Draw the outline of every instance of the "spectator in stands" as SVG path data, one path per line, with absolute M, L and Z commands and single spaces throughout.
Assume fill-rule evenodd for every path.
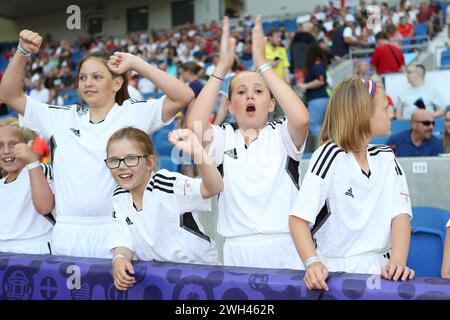
M 444 131 L 443 138 L 443 152 L 446 153 L 450 153 L 450 107 L 447 107 L 447 108 L 444 115 L 445 121 Z
M 435 123 L 433 114 L 431 112 L 421 109 L 423 110 L 418 110 L 413 113 L 411 119 L 411 129 L 400 132 L 389 137 L 386 143 L 388 145 L 393 149 L 397 157 L 435 156 L 442 153 L 442 142 L 433 135 L 432 131 Z
M 264 35 L 260 16 L 256 16 L 252 37 L 253 60 L 258 72 L 244 71 L 239 73 L 232 79 L 227 103 L 229 109 L 236 117 L 237 125 L 226 124 L 222 127 L 209 125 L 209 116 L 223 78 L 234 61 L 234 41 L 229 37 L 229 20 L 224 16 L 219 64 L 194 103 L 187 126 L 194 131 L 196 122 L 201 121 L 203 127 L 195 132 L 206 146 L 211 143 L 209 152 L 217 166 L 222 164 L 224 175 L 224 190 L 219 196 L 218 232 L 225 237 L 224 252 L 224 265 L 269 268 L 304 269 L 300 259 L 296 253 L 288 228 L 287 219 L 299 182 L 298 167 L 304 148 L 308 129 L 309 117 L 305 106 L 288 84 L 278 76 L 265 58 Z M 287 119 L 267 123 L 269 114 L 276 106 L 270 90 L 286 113 Z
M 10 120 L 3 120 L 0 125 L 0 218 L 2 222 L 0 229 L 0 252 L 7 252 L 33 254 L 52 254 L 50 249 L 52 223 L 43 216 L 50 213 L 54 206 L 54 197 L 51 185 L 53 181 L 52 170 L 48 165 L 40 164 L 37 156 L 32 150 L 34 135 L 31 131 L 24 128 L 20 128 L 17 120 L 13 118 Z
M 446 226 L 447 228 L 446 237 L 445 239 L 444 252 L 441 270 L 441 277 L 444 278 L 450 278 L 450 218 Z
M 223 180 L 218 170 L 191 130 L 179 129 L 169 133 L 169 141 L 178 149 L 197 159 L 201 179 L 194 179 L 175 172 L 170 172 L 164 169 L 156 171 L 155 168 L 157 160 L 151 140 L 147 133 L 132 127 L 127 127 L 118 130 L 108 139 L 106 164 L 118 185 L 112 198 L 114 212 L 111 225 L 111 243 L 109 247 L 113 255 L 112 263 L 114 284 L 118 290 L 126 290 L 135 283 L 134 270 L 130 260 L 154 260 L 181 263 L 190 263 L 214 265 L 219 264 L 218 256 L 214 241 L 202 232 L 203 228 L 194 217 L 198 215 L 192 212 L 211 212 L 211 198 L 223 190 Z
M 389 119 L 392 120 L 395 118 L 394 104 L 392 99 L 386 92 L 386 96 L 388 103 L 388 111 Z M 372 74 L 370 78 L 370 80 L 374 81 L 376 83 L 377 87 L 381 88 L 384 90 L 385 90 L 381 76 L 377 74 Z
M 218 53 L 213 53 L 211 58 L 212 62 L 206 69 L 205 74 L 208 76 L 210 76 L 213 72 L 218 63 L 219 57 Z
M 49 101 L 50 96 L 50 92 L 44 85 L 44 81 L 46 80 L 37 74 L 34 74 L 32 78 L 32 89 L 29 94 L 32 98 L 40 102 L 44 103 L 48 103 Z
M 418 109 L 425 109 L 433 112 L 435 117 L 439 117 L 443 115 L 445 111 L 444 107 L 443 99 L 439 91 L 434 87 L 425 83 L 425 76 L 426 70 L 424 66 L 420 64 L 413 64 L 406 67 L 407 79 L 411 87 L 410 87 L 399 95 L 396 111 L 396 119 L 410 119 L 413 112 Z
M 299 22 L 302 22 L 297 24 L 297 31 L 294 36 L 291 43 L 291 48 L 292 66 L 293 72 L 295 76 L 295 82 L 297 85 L 303 82 L 304 78 L 304 57 L 307 50 L 309 46 L 315 42 L 315 38 L 313 34 L 313 26 L 311 22 L 304 22 L 304 24 L 301 19 Z
M 404 70 L 405 62 L 404 56 L 402 50 L 396 46 L 389 43 L 388 36 L 386 32 L 382 31 L 376 35 L 376 43 L 377 45 L 370 62 L 373 69 L 380 75 L 387 73 L 398 72 Z
M 355 32 L 356 28 L 355 19 L 354 15 L 348 14 L 345 17 L 345 24 L 336 28 L 333 32 L 332 37 L 332 42 L 331 53 L 338 59 L 343 57 L 348 54 L 351 45 L 364 45 L 367 43 L 358 39 L 360 35 Z
M 134 126 L 150 133 L 167 124 L 184 107 L 190 103 L 194 96 L 191 90 L 179 80 L 129 53 L 115 52 L 113 56 L 108 52 L 97 52 L 86 55 L 80 62 L 78 70 L 78 89 L 82 98 L 87 103 L 87 108 L 75 105 L 67 106 L 58 106 L 48 105 L 25 95 L 22 91 L 22 81 L 29 56 L 38 53 L 43 38 L 38 34 L 28 30 L 21 30 L 19 37 L 18 48 L 6 71 L 0 84 L 0 100 L 4 101 L 23 116 L 23 125 L 40 132 L 48 139 L 52 137 L 57 146 L 54 155 L 56 213 L 57 220 L 52 236 L 53 254 L 83 257 L 110 257 L 107 240 L 112 209 L 111 197 L 115 184 L 106 167 L 102 165 L 105 154 L 106 144 L 112 132 L 125 126 Z M 130 101 L 127 90 L 127 74 L 131 70 L 146 77 L 157 85 L 166 95 L 157 100 L 142 101 L 137 103 Z
M 415 272 L 406 266 L 410 242 L 411 232 L 410 221 L 412 217 L 411 205 L 406 178 L 392 151 L 386 146 L 373 146 L 368 144 L 373 135 L 386 135 L 390 129 L 390 121 L 387 114 L 387 101 L 383 90 L 370 81 L 366 81 L 353 77 L 341 82 L 334 90 L 330 100 L 321 134 L 321 147 L 313 153 L 310 164 L 289 217 L 290 230 L 299 254 L 304 262 L 306 269 L 304 281 L 308 289 L 329 290 L 326 280 L 329 272 L 338 272 L 376 274 L 393 281 L 414 279 Z M 310 224 L 314 225 L 310 232 Z
M 354 73 L 357 77 L 362 79 L 367 80 L 369 79 L 369 66 L 366 60 L 364 59 L 359 59 L 356 64 Z
M 299 88 L 306 96 L 307 105 L 310 116 L 310 130 L 316 138 L 319 135 L 322 125 L 329 98 L 327 91 L 327 76 L 326 74 L 327 66 L 325 54 L 319 45 L 316 43 L 309 46 L 308 51 L 306 52 L 304 64 L 305 76 L 304 82 L 298 85 Z
M 388 38 L 388 42 L 401 50 L 402 49 L 403 39 L 402 35 L 398 32 L 396 26 L 392 23 L 390 23 L 385 27 Z
M 397 31 L 401 34 L 403 38 L 412 38 L 414 35 L 414 26 L 413 24 L 409 22 L 409 18 L 408 15 L 405 14 L 404 16 L 400 17 L 400 21 L 398 27 L 397 26 Z
M 281 34 L 278 30 L 270 29 L 267 34 L 267 42 L 265 50 L 265 56 L 266 60 L 268 60 L 276 74 L 282 79 L 286 81 L 289 85 L 290 81 L 289 65 L 290 66 L 286 50 L 281 44 Z

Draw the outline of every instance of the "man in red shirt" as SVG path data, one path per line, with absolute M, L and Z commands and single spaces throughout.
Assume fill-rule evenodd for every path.
M 405 61 L 403 53 L 399 48 L 393 45 L 389 44 L 388 36 L 385 31 L 380 31 L 376 36 L 376 48 L 371 59 L 371 64 L 373 70 L 374 68 L 379 75 L 386 73 L 397 72 L 404 70 L 405 65 Z
M 414 25 L 408 21 L 408 16 L 404 15 L 406 16 L 404 16 L 400 18 L 400 22 L 397 28 L 397 31 L 405 38 L 411 38 L 414 34 Z

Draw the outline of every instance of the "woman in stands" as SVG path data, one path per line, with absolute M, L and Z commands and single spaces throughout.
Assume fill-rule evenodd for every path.
M 224 190 L 219 196 L 218 231 L 225 238 L 224 249 L 224 265 L 273 268 L 303 269 L 303 265 L 297 254 L 289 232 L 288 223 L 288 215 L 298 189 L 299 181 L 299 162 L 302 157 L 308 129 L 309 117 L 305 106 L 288 84 L 278 76 L 265 59 L 265 43 L 261 19 L 257 15 L 252 35 L 253 61 L 259 72 L 243 71 L 234 76 L 230 83 L 227 107 L 236 118 L 237 126 L 226 123 L 221 127 L 210 125 L 209 116 L 221 84 L 234 61 L 235 39 L 230 39 L 229 18 L 223 18 L 223 30 L 220 47 L 220 56 L 218 65 L 194 103 L 187 121 L 189 129 L 198 130 L 198 121 L 202 126 L 202 132 L 194 132 L 202 139 L 205 146 L 211 142 L 209 150 L 217 166 L 221 166 L 224 179 Z M 275 109 L 275 100 L 272 93 L 288 118 L 268 123 L 268 114 Z
M 446 153 L 450 153 L 450 107 L 447 107 L 447 108 L 444 114 L 445 124 L 444 128 L 443 141 L 443 152 Z
M 326 281 L 329 271 L 355 273 L 380 274 L 387 279 L 405 281 L 414 277 L 414 271 L 406 266 L 410 240 L 410 232 L 411 206 L 406 178 L 391 149 L 383 145 L 368 145 L 373 135 L 389 135 L 390 129 L 387 100 L 384 91 L 371 80 L 366 81 L 353 77 L 340 83 L 334 90 L 329 103 L 320 137 L 321 146 L 313 154 L 306 174 L 294 205 L 291 211 L 290 222 L 291 233 L 300 256 L 304 262 L 307 270 L 304 279 L 306 286 L 310 289 L 329 290 Z M 310 232 L 309 224 L 315 225 Z
M 113 253 L 113 279 L 118 290 L 127 290 L 134 282 L 134 278 L 125 273 L 135 273 L 130 262 L 133 258 L 139 260 L 153 260 L 186 263 L 219 264 L 213 240 L 203 233 L 203 228 L 197 221 L 195 211 L 212 211 L 210 198 L 223 190 L 223 182 L 219 172 L 198 141 L 195 135 L 189 129 L 179 129 L 169 133 L 169 141 L 179 149 L 202 161 L 198 162 L 201 179 L 193 179 L 175 172 L 170 172 L 164 169 L 155 171 L 156 158 L 151 140 L 145 132 L 135 128 L 129 127 L 116 131 L 110 138 L 107 145 L 107 158 L 105 162 L 115 180 L 120 185 L 114 190 L 113 201 L 114 213 L 111 228 L 111 241 L 110 248 Z
M 35 135 L 29 130 L 20 127 L 16 119 L 0 121 L 0 218 L 0 252 L 9 252 L 31 254 L 51 254 L 50 248 L 52 224 L 50 219 L 43 217 L 50 213 L 54 206 L 54 196 L 51 188 L 52 180 L 52 170 L 50 166 L 39 163 L 37 155 L 33 152 L 31 146 Z
M 23 116 L 23 125 L 41 133 L 47 138 L 52 138 L 54 147 L 55 198 L 56 222 L 52 237 L 53 254 L 89 257 L 110 257 L 107 237 L 112 209 L 111 195 L 114 188 L 114 181 L 102 162 L 105 157 L 105 146 L 112 133 L 125 126 L 135 126 L 149 133 L 167 124 L 182 108 L 190 103 L 193 98 L 193 92 L 179 80 L 145 62 L 141 59 L 128 53 L 116 52 L 112 57 L 106 52 L 90 53 L 81 60 L 78 70 L 78 89 L 81 97 L 87 104 L 87 108 L 76 105 L 59 106 L 41 103 L 25 95 L 22 90 L 22 81 L 29 56 L 38 52 L 43 38 L 37 33 L 24 29 L 20 34 L 18 49 L 5 72 L 0 88 L 0 99 L 12 107 Z M 168 95 L 157 100 L 133 101 L 128 99 L 126 74 L 130 69 L 146 77 Z

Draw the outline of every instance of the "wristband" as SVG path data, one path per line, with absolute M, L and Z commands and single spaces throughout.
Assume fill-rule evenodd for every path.
M 224 79 L 217 76 L 213 74 L 211 74 L 211 77 L 213 77 L 221 81 L 225 80 Z
M 37 159 L 36 161 L 26 165 L 27 170 L 29 171 L 35 168 L 40 166 L 40 163 Z
M 33 54 L 32 53 L 25 50 L 19 45 L 21 44 L 18 44 L 17 49 L 17 50 L 22 56 L 29 57 Z
M 114 264 L 115 260 L 118 258 L 123 258 L 128 259 L 123 255 L 118 254 L 114 256 L 112 260 L 112 264 Z
M 310 258 L 306 260 L 304 264 L 306 269 L 310 268 L 308 267 L 315 263 L 320 262 L 321 262 L 320 258 L 317 256 L 314 256 L 310 257 Z
M 258 73 L 262 74 L 266 71 L 273 68 L 271 66 L 269 63 L 266 63 L 262 65 L 257 69 Z

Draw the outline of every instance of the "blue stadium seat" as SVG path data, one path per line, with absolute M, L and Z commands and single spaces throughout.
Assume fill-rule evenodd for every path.
M 370 144 L 378 144 L 376 145 L 380 144 L 385 145 L 387 140 L 388 140 L 389 136 L 376 136 L 371 139 Z
M 311 159 L 312 155 L 312 153 L 304 153 L 302 159 L 309 160 L 307 159 Z
M 441 59 L 440 64 L 441 68 L 450 68 L 450 50 L 446 50 L 441 52 Z
M 414 36 L 416 37 L 423 36 L 427 36 L 428 34 L 428 23 L 426 22 L 424 23 L 415 23 L 414 26 Z M 423 40 L 416 40 L 416 42 L 421 42 L 425 40 Z
M 76 89 L 69 89 L 67 90 L 62 90 L 60 94 L 63 97 L 65 105 L 78 104 L 80 103 L 79 100 Z
M 440 277 L 440 273 L 444 247 L 446 231 L 446 224 L 450 218 L 450 212 L 442 209 L 427 207 L 413 207 L 413 217 L 411 225 L 411 242 L 407 264 L 410 267 L 414 269 L 417 277 Z
M 445 124 L 445 118 L 443 117 L 438 117 L 440 118 L 435 118 L 435 125 L 433 129 L 433 134 L 438 137 L 442 138 L 444 132 Z
M 395 134 L 405 130 L 407 130 L 411 128 L 411 121 L 408 119 L 404 119 L 400 120 L 393 120 L 391 123 L 391 134 Z
M 2 55 L 0 55 L 0 72 L 4 72 L 2 71 L 6 70 L 8 64 L 8 60 Z
M 165 94 L 161 92 L 154 92 L 152 93 L 147 93 L 143 94 L 144 99 L 146 100 L 153 99 L 157 99 L 163 96 Z
M 173 172 L 179 172 L 180 168 L 180 166 L 172 161 L 171 156 L 160 156 L 159 159 L 160 168 L 162 169 L 166 169 Z

